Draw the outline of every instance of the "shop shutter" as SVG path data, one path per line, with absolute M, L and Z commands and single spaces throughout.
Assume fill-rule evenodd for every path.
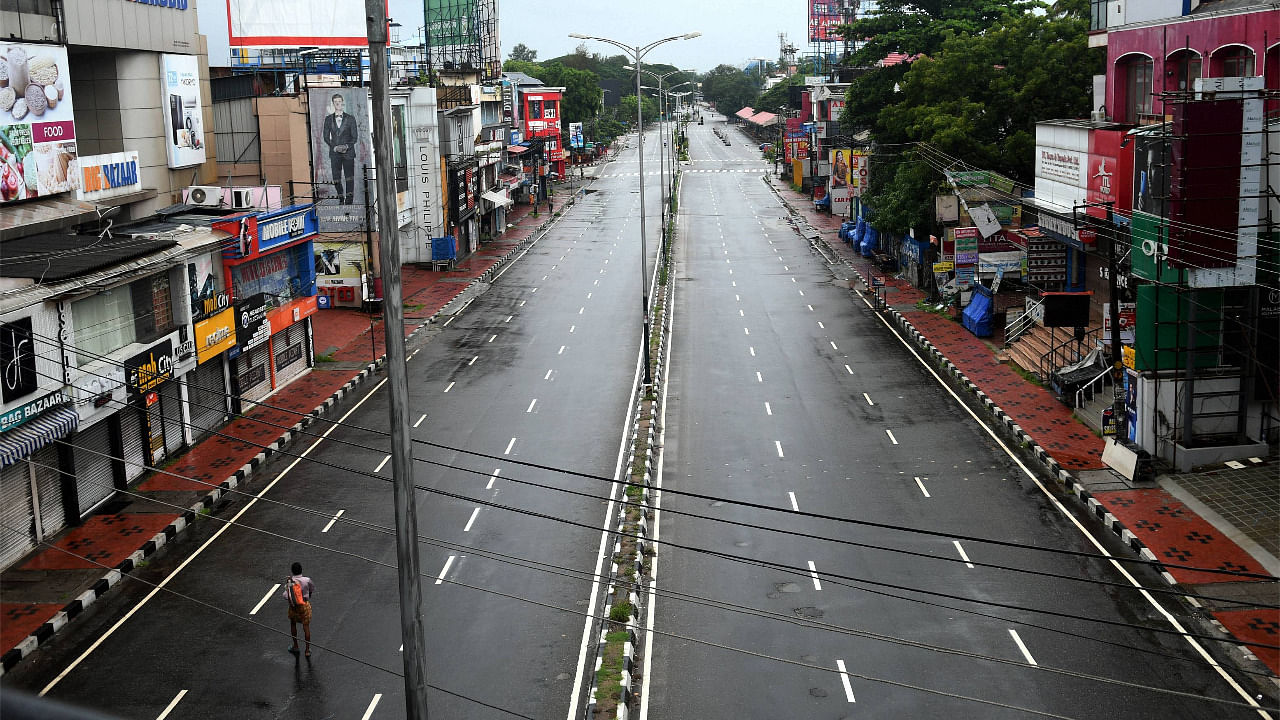
M 307 371 L 308 367 L 308 354 L 306 349 L 307 331 L 305 321 L 292 325 L 276 335 L 272 342 L 275 351 L 276 387 L 280 387 Z
M 25 459 L 0 470 L 0 569 L 7 568 L 35 547 L 34 517 L 30 487 L 30 466 Z
M 185 377 L 187 384 L 193 439 L 198 441 L 222 425 L 227 413 L 225 384 L 223 372 L 223 360 L 219 357 L 200 366 Z
M 271 382 L 269 343 L 263 343 L 237 358 L 237 374 L 240 384 L 240 394 L 243 402 L 248 403 L 260 400 L 270 393 L 272 389 Z
M 185 445 L 183 433 L 183 412 L 180 386 L 178 380 L 170 380 L 162 385 L 160 389 L 160 402 L 164 428 L 164 442 L 167 455 L 171 456 Z
M 148 454 L 146 448 L 143 430 L 143 410 L 133 405 L 129 405 L 120 411 L 121 429 L 124 452 L 124 464 L 126 481 L 131 481 L 146 471 L 143 465 L 147 463 Z
M 73 444 L 79 512 L 82 517 L 115 492 L 110 430 L 110 423 L 104 419 L 86 429 L 77 432 L 69 441 Z
M 47 539 L 66 526 L 66 517 L 63 504 L 62 481 L 56 444 L 51 444 L 33 454 L 32 458 L 36 479 L 36 486 L 39 500 L 42 537 Z

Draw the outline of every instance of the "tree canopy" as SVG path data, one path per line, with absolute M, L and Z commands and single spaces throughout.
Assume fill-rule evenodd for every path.
M 944 187 L 942 170 L 959 159 L 972 166 L 992 170 L 1027 184 L 1032 184 L 1036 120 L 1085 116 L 1089 110 L 1092 76 L 1101 72 L 1101 56 L 1087 49 L 1087 6 L 1084 0 L 1064 0 L 1046 14 L 1021 11 L 1008 12 L 982 31 L 949 35 L 934 53 L 908 64 L 871 69 L 852 82 L 841 121 L 846 134 L 869 129 L 874 149 L 870 189 L 863 199 L 875 210 L 878 228 L 899 232 L 933 226 L 933 196 Z
M 838 27 L 837 31 L 851 39 L 863 41 L 861 48 L 852 54 L 852 65 L 870 66 L 893 52 L 931 55 L 939 51 L 949 37 L 980 33 L 998 23 L 1008 13 L 1018 14 L 1043 4 L 1032 0 L 880 0 L 877 12 Z
M 519 43 L 513 47 L 509 56 L 510 60 L 525 62 L 535 62 L 537 57 L 537 51 L 530 48 L 523 43 Z
M 735 113 L 742 108 L 755 105 L 759 97 L 759 85 L 757 79 L 730 65 L 722 64 L 707 73 L 702 80 L 702 94 L 705 99 L 715 105 L 718 112 L 728 115 Z

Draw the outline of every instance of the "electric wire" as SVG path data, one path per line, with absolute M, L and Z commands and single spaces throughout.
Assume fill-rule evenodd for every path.
M 1222 699 L 1208 698 L 1199 694 L 1137 683 L 1047 665 L 1028 665 L 1018 661 L 901 638 L 895 636 L 810 620 L 804 620 L 701 596 L 666 591 L 666 597 L 702 606 L 779 621 L 807 628 L 831 632 L 969 659 L 1025 668 L 1067 677 L 1207 702 L 1249 708 L 1249 704 Z M 425 544 L 478 553 L 481 557 L 579 580 L 596 579 L 611 583 L 609 577 L 517 557 L 419 535 L 417 539 Z M 220 523 L 256 532 L 270 537 L 345 556 L 388 569 L 396 569 L 396 565 L 352 552 L 330 547 L 256 527 L 245 523 L 208 516 Z M 526 597 L 444 578 L 443 582 L 580 617 L 602 620 L 605 616 L 537 601 Z M 675 635 L 676 638 L 775 661 L 787 661 L 780 658 L 699 638 Z M 372 523 L 356 521 L 362 526 L 387 535 L 394 535 L 394 529 Z M 268 501 L 322 517 L 327 517 L 317 511 L 276 501 Z M 182 509 L 178 506 L 134 493 L 125 492 L 130 495 Z M 385 669 L 339 652 L 334 653 L 381 670 Z M 1164 657 L 1195 662 L 1193 659 L 1157 653 Z M 75 556 L 71 551 L 42 542 L 47 546 Z M 802 664 L 811 669 L 820 669 L 831 672 L 831 668 Z M 961 699 L 986 702 L 982 699 L 957 696 Z M 543 566 L 565 571 L 558 572 L 534 566 Z M 928 688 L 904 686 L 929 692 Z M 429 575 L 420 573 L 420 577 L 431 579 Z M 314 642 L 320 649 L 329 649 Z M 109 566 L 94 562 L 109 570 Z M 663 636 L 671 633 L 657 632 Z
M 671 494 L 701 500 L 739 505 L 747 508 L 777 512 L 800 517 L 846 523 L 879 529 L 894 530 L 953 540 L 963 540 L 1019 549 L 1035 550 L 1093 559 L 1106 559 L 1099 554 L 1055 548 L 1050 548 L 928 530 L 907 528 L 899 525 L 856 520 L 821 514 L 792 510 L 728 498 L 684 491 L 665 490 Z M 604 476 L 569 470 L 548 465 L 464 449 L 414 438 L 412 442 L 434 448 L 573 477 L 578 477 L 624 487 L 633 483 Z M 692 517 L 735 525 L 887 551 L 914 554 L 908 551 L 873 545 L 861 545 L 854 542 L 711 517 L 671 509 L 674 514 L 686 514 Z M 1160 568 L 1171 568 L 1271 581 L 1280 580 L 1270 575 L 1153 561 L 1137 558 L 1132 560 L 1136 564 Z M 526 480 L 514 480 L 523 484 L 599 500 L 606 499 L 589 493 L 540 484 Z M 483 471 L 459 467 L 423 458 L 414 457 L 415 461 L 468 473 L 486 475 Z M 320 437 L 315 433 L 255 418 L 253 422 L 284 430 L 291 430 L 302 436 Z M 335 423 L 331 420 L 324 421 L 387 438 L 387 432 L 350 423 Z M 386 453 L 382 449 L 347 440 L 328 438 L 334 442 L 373 452 Z M 210 431 L 218 436 L 264 449 L 266 445 L 216 431 Z M 324 420 L 295 410 L 263 404 L 263 406 L 305 418 Z M 1016 571 L 1040 575 L 1039 571 L 1022 570 L 1006 566 L 991 566 Z M 1154 589 L 1154 591 L 1183 596 L 1188 594 L 1167 589 Z M 955 558 L 927 555 L 931 558 L 957 562 L 964 562 Z M 109 402 L 117 403 L 123 407 L 128 406 L 127 401 L 111 398 Z M 1086 582 L 1108 584 L 1104 581 L 1062 577 Z M 187 401 L 191 404 L 210 409 L 217 408 Z M 1115 583 L 1116 587 L 1131 588 L 1131 585 Z M 108 376 L 94 375 L 104 379 L 112 379 Z M 1207 598 L 1235 602 L 1224 598 Z
M 131 574 L 121 574 L 122 579 L 127 579 L 154 590 L 161 589 L 176 597 L 237 620 L 245 622 L 258 628 L 274 634 L 285 636 L 285 632 L 248 617 L 240 615 L 218 605 L 145 580 Z M 360 665 L 398 677 L 403 678 L 403 673 L 360 658 L 332 647 L 308 640 L 310 645 Z M 429 683 L 430 689 L 515 717 L 531 720 L 536 719 L 518 712 L 460 693 Z M 98 561 L 42 540 L 39 544 L 79 560 L 106 570 L 115 569 Z M 26 534 L 1 521 L 0 526 L 11 533 Z

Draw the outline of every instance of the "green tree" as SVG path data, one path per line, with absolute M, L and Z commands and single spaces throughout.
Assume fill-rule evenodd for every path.
M 634 94 L 622 97 L 619 102 L 616 115 L 618 121 L 622 122 L 634 127 L 636 115 L 636 97 Z M 648 96 L 643 96 L 642 114 L 646 125 L 658 119 L 659 107 L 656 99 Z
M 839 27 L 838 31 L 847 37 L 864 42 L 852 56 L 852 65 L 869 67 L 892 52 L 932 55 L 940 49 L 947 38 L 959 35 L 980 33 L 999 22 L 1008 13 L 1022 13 L 1042 4 L 1034 0 L 963 0 L 880 0 L 876 13 Z
M 509 56 L 510 60 L 529 62 L 535 62 L 537 57 L 537 51 L 530 48 L 522 43 L 518 43 L 512 49 Z
M 1087 4 L 1082 0 L 1062 0 L 1047 13 L 1010 12 L 982 32 L 949 36 L 937 51 L 908 65 L 874 69 L 852 83 L 842 119 L 846 133 L 870 129 L 874 147 L 871 186 L 864 198 L 875 210 L 878 228 L 896 231 L 932 227 L 933 195 L 944 186 L 943 170 L 960 162 L 995 171 L 1027 184 L 1032 184 L 1036 120 L 1084 116 L 1089 110 L 1092 75 L 1102 72 L 1102 57 L 1087 48 Z
M 702 80 L 702 93 L 704 98 L 715 105 L 718 112 L 728 115 L 735 113 L 743 107 L 754 106 L 759 97 L 758 82 L 738 68 L 723 63 L 707 73 Z

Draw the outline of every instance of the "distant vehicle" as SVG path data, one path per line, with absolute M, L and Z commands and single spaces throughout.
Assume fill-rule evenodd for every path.
M 699 117 L 698 122 L 699 125 L 703 125 L 704 123 L 703 118 L 701 117 Z

